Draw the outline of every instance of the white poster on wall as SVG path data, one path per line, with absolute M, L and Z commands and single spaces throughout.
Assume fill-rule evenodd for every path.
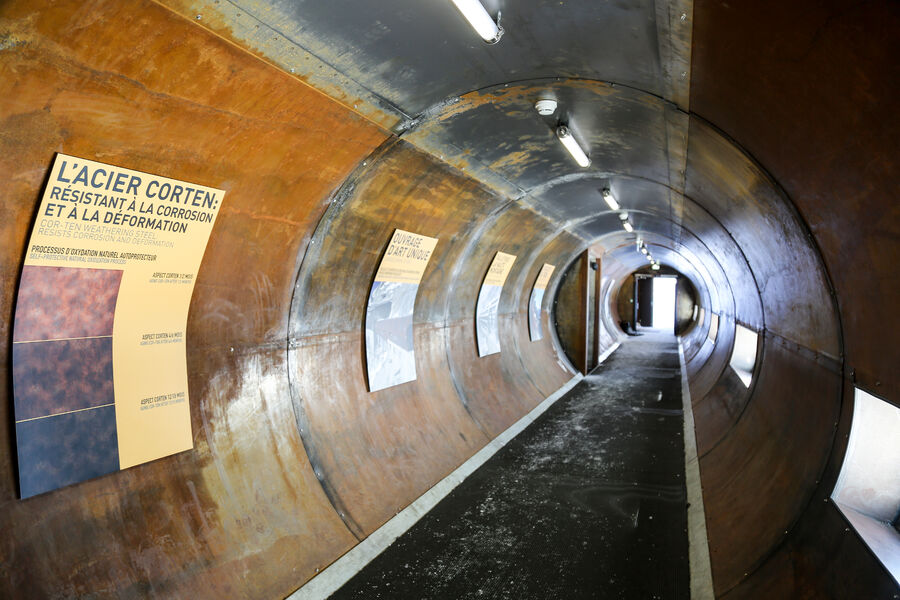
M 420 281 L 438 240 L 397 229 L 393 235 L 373 281 L 368 300 L 365 319 L 365 341 L 367 373 L 370 392 L 415 380 L 416 376 L 413 331 L 413 314 L 415 301 Z
M 555 268 L 554 265 L 544 264 L 541 269 L 533 287 L 529 301 L 529 308 L 528 312 L 530 339 L 532 341 L 537 341 L 543 338 L 542 331 L 541 312 L 544 293 Z
M 476 335 L 479 357 L 501 352 L 500 344 L 498 316 L 500 298 L 504 283 L 517 256 L 497 252 L 489 268 L 479 293 L 476 308 Z

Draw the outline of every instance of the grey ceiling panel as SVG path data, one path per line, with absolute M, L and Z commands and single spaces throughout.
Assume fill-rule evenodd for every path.
M 663 91 L 657 36 L 657 12 L 654 0 L 637 0 L 629 3 L 582 0 L 521 2 L 490 0 L 483 2 L 492 14 L 502 10 L 502 25 L 506 32 L 499 44 L 488 45 L 479 38 L 449 0 L 385 0 L 362 2 L 355 0 L 235 0 L 231 3 L 332 67 L 413 116 L 444 99 L 495 84 L 548 77 L 573 77 L 613 81 L 660 95 Z

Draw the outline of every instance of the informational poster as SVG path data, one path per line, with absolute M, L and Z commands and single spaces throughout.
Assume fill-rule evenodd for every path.
M 500 296 L 505 282 L 515 260 L 516 256 L 497 251 L 486 275 L 478 296 L 476 308 L 476 335 L 479 357 L 501 352 L 500 343 L 498 316 Z
M 528 310 L 530 339 L 532 341 L 537 341 L 543 338 L 542 332 L 541 311 L 545 291 L 554 270 L 555 266 L 547 264 L 543 264 L 532 290 L 529 301 L 529 312 Z
M 185 344 L 187 315 L 197 272 L 224 195 L 224 191 L 66 155 L 56 155 L 29 241 L 18 290 L 13 339 L 13 379 L 20 490 L 24 498 L 193 448 L 189 405 Z
M 366 364 L 370 391 L 376 391 L 416 379 L 413 332 L 413 311 L 418 288 L 426 267 L 437 243 L 436 239 L 396 229 L 391 239 L 374 279 L 368 299 L 365 321 Z

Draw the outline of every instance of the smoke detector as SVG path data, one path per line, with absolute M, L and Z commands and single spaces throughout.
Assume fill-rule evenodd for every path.
M 557 101 L 550 99 L 540 99 L 535 104 L 535 108 L 540 115 L 544 116 L 548 116 L 553 114 L 556 110 L 557 106 Z

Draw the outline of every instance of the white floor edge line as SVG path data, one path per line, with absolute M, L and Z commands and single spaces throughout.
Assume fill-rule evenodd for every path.
M 687 376 L 685 359 L 681 342 L 679 340 L 679 358 L 681 371 L 684 423 L 685 468 L 687 499 L 689 504 L 688 515 L 689 560 L 691 600 L 714 600 L 715 596 L 712 583 L 711 568 L 705 517 L 697 451 L 695 430 L 691 399 Z
M 424 494 L 304 585 L 289 596 L 286 600 L 323 600 L 336 591 L 411 527 L 471 474 L 548 409 L 554 403 L 583 379 L 583 375 L 577 373 L 572 379 L 493 440 Z M 599 357 L 598 364 L 604 362 L 621 344 L 616 343 Z

